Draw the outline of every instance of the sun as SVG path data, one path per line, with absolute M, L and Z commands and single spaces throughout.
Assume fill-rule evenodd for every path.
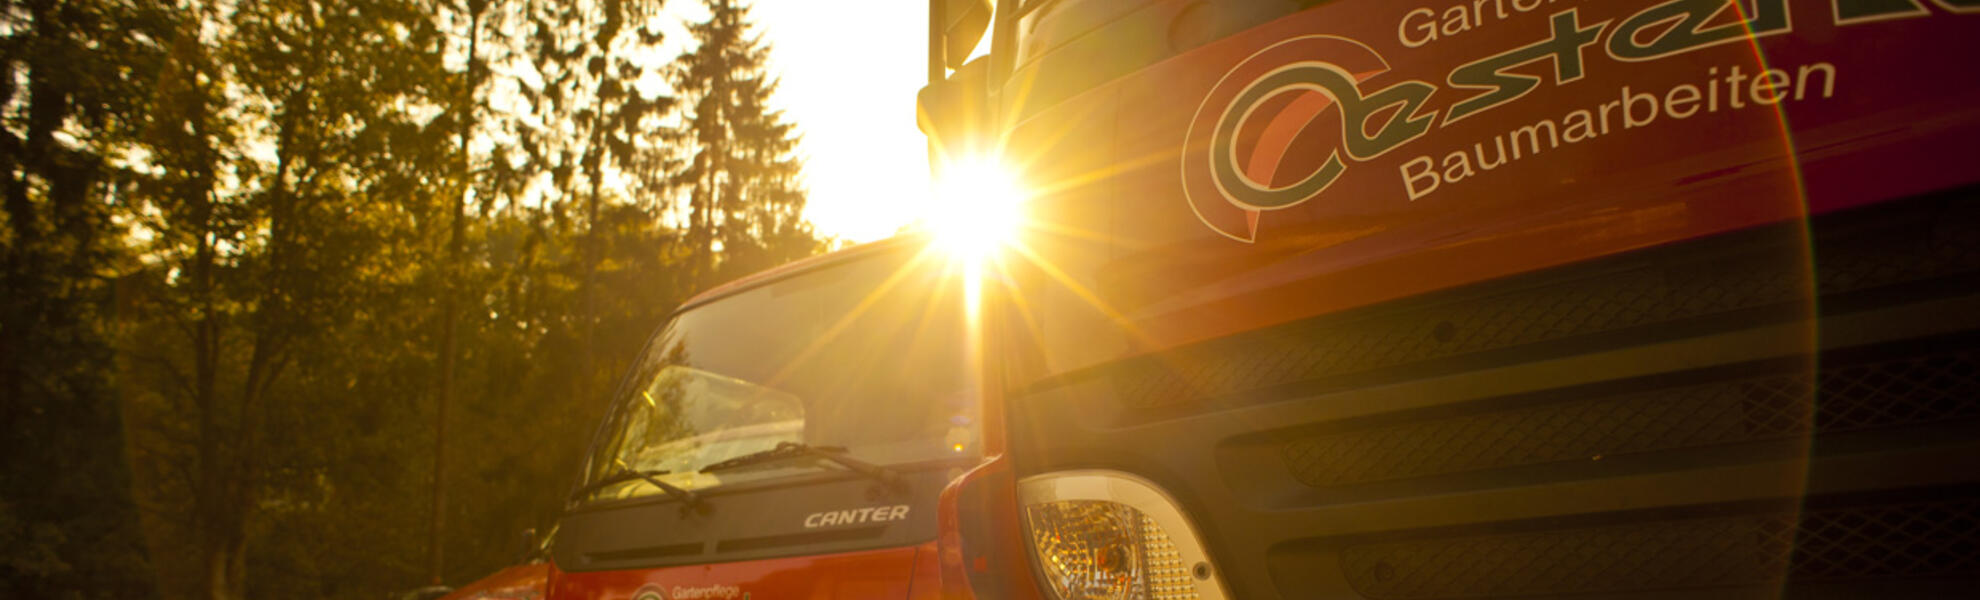
M 1004 247 L 1015 242 L 1022 225 L 1025 190 L 1011 172 L 993 160 L 971 160 L 948 165 L 936 180 L 935 191 L 925 221 L 935 243 L 954 259 L 978 265 L 993 258 Z

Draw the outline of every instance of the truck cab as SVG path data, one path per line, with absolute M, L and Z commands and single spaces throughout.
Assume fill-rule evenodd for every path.
M 938 179 L 1008 180 L 1012 185 L 968 185 L 955 232 L 876 243 L 767 272 L 690 300 L 654 338 L 615 396 L 552 548 L 551 598 L 1050 598 L 1059 599 L 1818 598 L 1963 597 L 1980 576 L 1980 270 L 1980 70 L 1980 7 L 1967 0 L 1430 0 L 932 0 L 928 79 L 918 110 Z
M 934 562 L 937 501 L 946 484 L 982 459 L 980 373 L 970 364 L 960 282 L 948 261 L 919 239 L 899 238 L 797 263 L 709 291 L 684 304 L 648 345 L 623 383 L 591 449 L 582 486 L 573 493 L 550 554 L 556 569 L 548 589 L 551 598 L 907 597 L 934 584 L 916 579 Z

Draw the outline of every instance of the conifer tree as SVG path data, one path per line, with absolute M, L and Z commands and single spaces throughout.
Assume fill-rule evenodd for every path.
M 800 181 L 801 164 L 794 155 L 798 139 L 794 126 L 767 104 L 778 83 L 767 71 L 770 47 L 754 32 L 747 7 L 734 0 L 703 0 L 710 17 L 688 27 L 698 46 L 677 59 L 672 80 L 685 108 L 676 143 L 685 150 L 685 162 L 675 181 L 686 197 L 686 237 L 698 284 L 705 285 L 819 252 L 824 247 L 801 216 L 806 197 Z

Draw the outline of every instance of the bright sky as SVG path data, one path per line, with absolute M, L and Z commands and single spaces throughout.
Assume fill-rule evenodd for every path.
M 802 132 L 801 150 L 809 194 L 806 213 L 821 234 L 859 243 L 884 238 L 920 216 L 929 194 L 925 139 L 915 125 L 915 94 L 926 83 L 926 2 L 914 1 L 877 3 L 812 0 L 753 0 L 751 11 L 759 33 L 772 45 L 772 69 L 782 81 L 773 101 Z M 692 21 L 707 18 L 696 0 L 671 0 L 668 11 Z M 671 28 L 669 36 L 686 36 L 686 32 Z

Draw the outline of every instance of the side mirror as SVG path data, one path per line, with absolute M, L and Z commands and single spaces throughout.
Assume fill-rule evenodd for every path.
M 929 141 L 930 165 L 939 167 L 942 158 L 972 156 L 988 149 L 982 147 L 991 124 L 988 60 L 979 59 L 960 66 L 948 79 L 929 84 L 917 94 L 917 125 Z
M 516 564 L 524 564 L 536 560 L 541 550 L 536 528 L 524 528 L 520 534 L 520 544 Z
M 989 0 L 931 0 L 931 11 L 939 4 L 942 17 L 941 32 L 945 57 L 943 62 L 948 69 L 960 69 L 965 63 L 971 51 L 979 44 L 991 21 L 992 9 Z

